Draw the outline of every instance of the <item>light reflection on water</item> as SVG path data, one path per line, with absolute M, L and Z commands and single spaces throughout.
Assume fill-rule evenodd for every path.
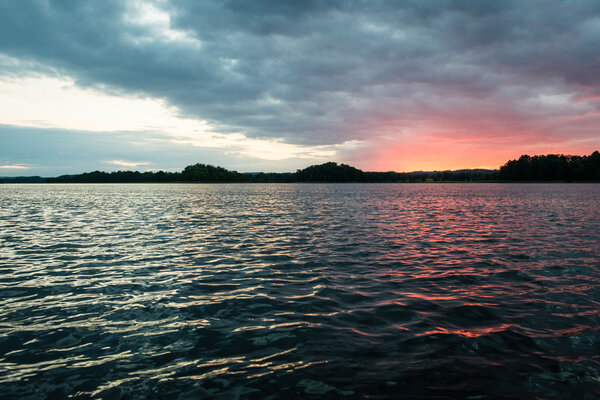
M 109 185 L 0 185 L 0 397 L 118 397 L 317 398 L 465 398 L 469 396 L 516 398 L 594 398 L 600 396 L 600 206 L 600 184 L 395 184 Z

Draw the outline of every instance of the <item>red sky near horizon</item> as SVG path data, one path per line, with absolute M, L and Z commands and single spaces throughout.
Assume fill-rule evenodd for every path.
M 553 154 L 588 155 L 600 148 L 600 115 L 565 115 L 550 116 L 543 121 L 518 121 L 519 116 L 508 117 L 510 121 L 494 120 L 492 128 L 485 118 L 478 120 L 471 117 L 462 120 L 458 114 L 455 118 L 432 122 L 415 127 L 412 132 L 377 140 L 365 150 L 354 153 L 349 159 L 364 170 L 405 172 L 424 170 L 451 170 L 473 168 L 497 169 L 511 159 L 516 159 L 525 154 L 532 155 Z M 595 102 L 599 99 L 594 97 L 585 100 Z M 574 104 L 582 102 L 575 100 Z

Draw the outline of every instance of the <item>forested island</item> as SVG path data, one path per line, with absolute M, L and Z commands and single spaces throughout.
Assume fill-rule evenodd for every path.
M 596 151 L 587 156 L 559 155 L 555 154 L 531 156 L 525 154 L 516 160 L 510 160 L 497 170 L 479 169 L 469 169 L 450 171 L 380 172 L 366 172 L 349 165 L 329 162 L 286 173 L 242 173 L 215 166 L 199 163 L 185 167 L 182 172 L 167 172 L 163 171 L 153 172 L 125 171 L 106 172 L 96 171 L 50 178 L 36 176 L 24 177 L 8 177 L 0 178 L 0 183 L 129 183 L 192 182 L 219 183 L 281 183 L 304 182 L 362 182 L 367 183 L 390 182 L 501 182 L 569 182 L 600 181 L 600 153 Z

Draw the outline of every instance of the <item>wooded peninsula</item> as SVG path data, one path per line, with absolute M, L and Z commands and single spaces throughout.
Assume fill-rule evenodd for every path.
M 272 172 L 242 173 L 216 166 L 199 163 L 185 167 L 182 172 L 167 172 L 163 171 L 153 172 L 125 171 L 106 172 L 96 171 L 79 174 L 47 178 L 37 176 L 21 177 L 1 177 L 0 183 L 125 183 L 178 182 L 231 183 L 282 183 L 305 182 L 363 182 L 367 183 L 390 182 L 550 182 L 600 182 L 600 152 L 594 151 L 590 156 L 580 156 L 556 154 L 530 156 L 524 154 L 518 159 L 509 161 L 497 170 L 479 169 L 467 169 L 451 171 L 379 172 L 366 172 L 348 165 L 329 162 L 318 165 L 313 165 L 295 172 L 277 173 Z

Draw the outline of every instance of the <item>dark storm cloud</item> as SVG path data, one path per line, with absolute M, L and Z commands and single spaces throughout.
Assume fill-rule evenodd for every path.
M 135 22 L 142 3 L 114 1 L 20 1 L 0 3 L 0 52 L 28 63 L 28 69 L 44 68 L 75 77 L 79 85 L 100 87 L 105 90 L 159 97 L 178 107 L 183 115 L 206 119 L 222 131 L 241 131 L 251 137 L 283 137 L 287 142 L 327 144 L 391 134 L 432 119 L 477 118 L 489 126 L 511 118 L 526 126 L 536 126 L 547 116 L 570 112 L 532 100 L 540 93 L 586 95 L 600 92 L 600 1 L 409 1 L 400 3 L 383 1 L 208 1 L 174 0 L 153 3 L 170 15 L 170 29 L 179 33 L 172 39 L 156 25 Z

